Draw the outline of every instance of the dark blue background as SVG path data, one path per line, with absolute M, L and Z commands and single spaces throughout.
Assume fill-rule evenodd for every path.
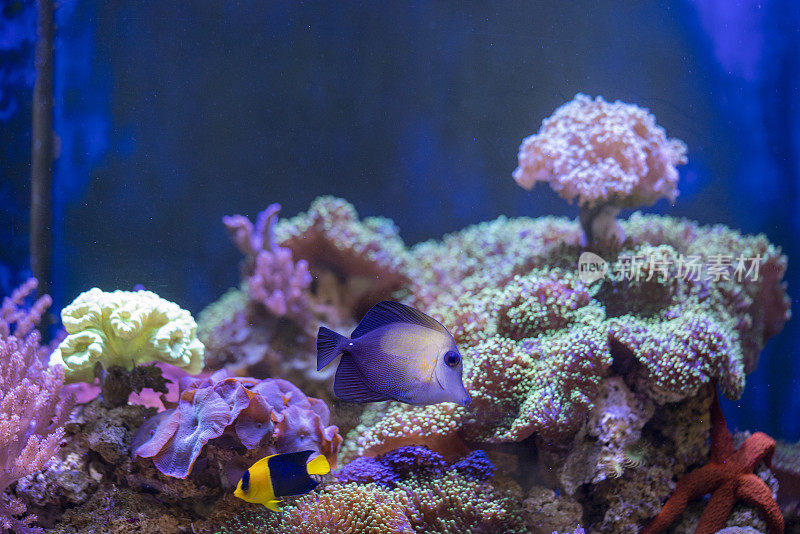
M 54 298 L 61 305 L 88 287 L 129 288 L 138 282 L 196 312 L 237 281 L 238 254 L 228 240 L 219 218 L 238 212 L 252 216 L 272 202 L 281 202 L 286 216 L 302 211 L 319 194 L 335 194 L 353 202 L 361 214 L 394 218 L 408 244 L 501 215 L 576 215 L 577 211 L 542 186 L 528 194 L 510 179 L 521 139 L 537 130 L 541 120 L 579 91 L 649 107 L 670 135 L 687 142 L 690 163 L 681 169 L 681 194 L 675 206 L 659 203 L 651 210 L 765 234 L 790 256 L 790 294 L 800 295 L 798 189 L 800 10 L 792 0 L 774 1 L 584 2 L 249 2 L 60 0 L 58 12 L 56 123 L 60 149 L 55 178 L 55 249 Z M 11 268 L 0 280 L 7 288 L 25 267 L 30 130 L 30 41 L 0 42 L 1 110 L 6 98 L 17 98 L 16 111 L 0 118 L 1 261 Z M 795 320 L 769 345 L 740 402 L 725 405 L 732 424 L 800 439 L 800 343 Z M 30 0 L 19 2 L 23 15 L 8 9 L 12 1 L 6 0 L 0 33 L 30 31 Z

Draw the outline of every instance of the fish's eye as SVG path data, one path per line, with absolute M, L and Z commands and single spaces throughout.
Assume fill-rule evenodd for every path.
M 444 356 L 444 361 L 446 365 L 450 367 L 454 367 L 458 365 L 461 361 L 461 357 L 459 353 L 455 351 L 447 351 Z

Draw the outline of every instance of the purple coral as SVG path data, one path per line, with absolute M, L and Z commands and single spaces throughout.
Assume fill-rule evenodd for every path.
M 341 483 L 345 483 L 354 482 L 364 484 L 369 483 L 373 483 L 384 486 L 392 486 L 401 478 L 389 466 L 385 465 L 380 461 L 374 458 L 362 456 L 357 458 L 336 472 L 336 479 Z
M 186 377 L 181 380 L 179 401 L 175 407 L 160 413 L 143 424 L 132 444 L 133 457 L 153 458 L 154 465 L 165 475 L 181 478 L 188 476 L 206 444 L 224 434 L 232 436 L 248 450 L 261 449 L 266 454 L 312 449 L 322 453 L 334 467 L 342 439 L 336 426 L 328 426 L 329 412 L 326 404 L 321 400 L 307 397 L 289 381 L 278 379 L 257 380 L 252 378 L 230 377 L 224 369 L 205 379 Z
M 477 450 L 472 452 L 451 466 L 457 471 L 467 476 L 481 480 L 486 480 L 492 477 L 496 469 L 494 465 L 483 450 Z
M 361 456 L 350 462 L 336 473 L 337 480 L 342 483 L 355 482 L 363 484 L 368 483 L 375 483 L 379 485 L 393 487 L 402 480 L 407 479 L 413 475 L 437 478 L 443 476 L 447 470 L 452 469 L 467 477 L 485 481 L 494 474 L 495 468 L 484 452 L 479 450 L 473 451 L 457 462 L 450 464 L 438 453 L 424 446 L 406 446 L 391 451 L 376 458 Z
M 413 472 L 425 472 L 433 474 L 441 472 L 447 465 L 442 456 L 438 453 L 426 447 L 420 446 L 406 446 L 394 450 L 387 453 L 380 457 L 380 462 L 388 467 L 401 476 L 406 477 Z
M 277 317 L 290 317 L 302 325 L 307 324 L 311 318 L 311 310 L 307 293 L 312 280 L 307 261 L 301 259 L 294 263 L 292 251 L 287 248 L 278 246 L 274 233 L 278 213 L 281 209 L 279 204 L 273 204 L 258 214 L 255 226 L 244 215 L 224 216 L 223 221 L 239 250 L 246 255 L 245 271 L 250 299 L 261 304 Z
M 46 368 L 39 357 L 42 350 L 39 333 L 34 328 L 52 301 L 49 296 L 40 297 L 29 309 L 22 308 L 24 301 L 36 288 L 37 280 L 30 279 L 2 302 L 0 314 L 0 491 L 4 491 L 14 482 L 41 469 L 57 450 L 64 435 L 63 425 L 72 409 L 72 397 L 61 395 L 63 372 L 59 367 Z M 10 529 L 17 533 L 41 532 L 33 523 L 37 518 L 32 515 L 25 515 L 25 505 L 17 498 L 4 494 L 0 503 L 0 530 Z

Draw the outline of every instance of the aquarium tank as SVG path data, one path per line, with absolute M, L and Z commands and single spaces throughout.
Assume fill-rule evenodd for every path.
M 800 273 L 800 4 L 790 0 L 455 2 L 0 0 L 0 532 L 78 534 L 630 534 L 800 534 L 800 330 L 797 315 Z

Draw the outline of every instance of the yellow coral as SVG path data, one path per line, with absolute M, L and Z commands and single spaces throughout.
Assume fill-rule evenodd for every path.
M 92 381 L 94 377 L 94 367 L 99 362 L 105 367 L 120 366 L 130 370 L 136 365 L 156 361 L 168 363 L 181 368 L 191 374 L 198 374 L 204 366 L 204 346 L 196 337 L 197 325 L 189 312 L 149 291 L 128 292 L 124 291 L 104 292 L 96 287 L 78 296 L 71 304 L 62 310 L 62 322 L 69 335 L 52 354 L 50 363 L 64 366 L 66 382 Z

